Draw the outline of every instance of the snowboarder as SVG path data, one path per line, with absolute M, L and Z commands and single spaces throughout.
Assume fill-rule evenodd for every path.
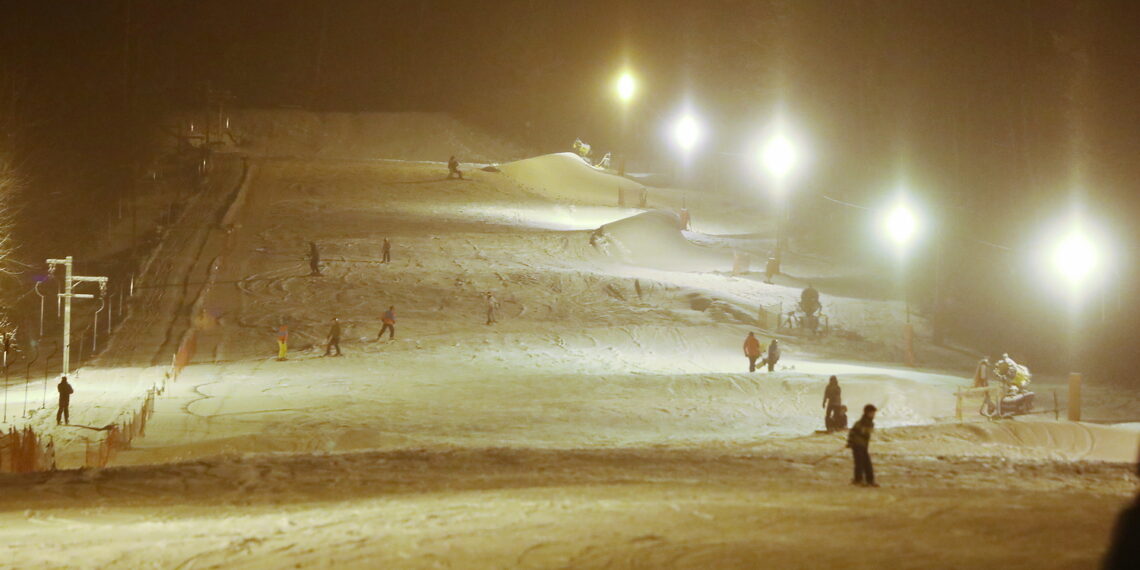
M 277 335 L 277 341 L 279 349 L 277 360 L 279 361 L 283 361 L 287 359 L 287 352 L 288 330 L 287 325 L 283 324 L 278 328 Z
M 854 462 L 854 477 L 851 484 L 875 487 L 879 486 L 874 480 L 873 468 L 868 449 L 874 426 L 874 419 L 877 409 L 874 405 L 868 404 L 864 407 L 863 416 L 852 426 L 847 439 L 847 447 L 852 450 Z
M 387 331 L 390 335 L 389 340 L 394 340 L 395 329 L 394 327 L 396 320 L 394 306 L 390 306 L 389 308 L 382 317 L 382 327 L 377 337 L 378 342 L 381 339 L 383 334 Z
M 761 361 L 760 366 L 764 366 L 766 365 L 769 372 L 773 372 L 774 368 L 780 357 L 780 350 L 777 339 L 773 339 L 767 348 L 767 356 Z
M 489 325 L 496 323 L 499 306 L 499 303 L 491 291 L 485 292 L 487 313 L 487 320 L 486 324 Z
M 321 276 L 320 265 L 320 256 L 318 247 L 315 242 L 309 241 L 309 256 L 311 276 Z
M 761 356 L 761 350 L 760 343 L 753 332 L 749 332 L 744 342 L 743 347 L 744 355 L 748 358 L 749 364 L 749 372 L 755 372 L 756 368 L 756 362 Z
M 825 390 L 822 407 L 825 409 L 825 426 L 828 433 L 836 430 L 836 417 L 839 413 L 839 409 L 842 404 L 841 399 L 841 390 L 836 376 L 832 375 Z M 846 420 L 844 420 L 844 427 L 846 427 Z
M 335 356 L 342 356 L 339 345 L 341 334 L 341 327 L 339 321 L 339 319 L 334 317 L 327 339 L 326 350 L 323 356 L 329 356 L 329 355 L 335 346 L 336 352 Z
M 448 165 L 449 172 L 447 178 L 450 179 L 456 176 L 460 179 L 463 180 L 463 175 L 459 168 L 459 162 L 454 155 L 449 158 Z
M 813 316 L 821 307 L 819 293 L 810 282 L 807 288 L 804 289 L 801 294 L 801 308 L 808 317 Z
M 66 376 L 63 376 L 57 387 L 59 395 L 59 401 L 56 419 L 58 425 L 62 422 L 65 425 L 69 424 L 69 409 L 70 395 L 74 392 L 73 387 L 69 384 Z
M 391 243 L 389 238 L 385 237 L 382 244 L 382 263 L 390 263 Z

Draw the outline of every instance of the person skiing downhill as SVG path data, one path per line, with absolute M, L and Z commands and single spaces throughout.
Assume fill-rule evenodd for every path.
M 749 364 L 749 372 L 755 372 L 756 368 L 756 362 L 762 354 L 759 340 L 758 340 L 753 332 L 749 332 L 744 342 L 743 347 L 744 355 L 748 358 Z
M 499 306 L 499 303 L 491 291 L 485 292 L 487 313 L 487 320 L 486 324 L 489 325 L 496 323 Z
M 449 172 L 447 178 L 450 179 L 456 176 L 460 179 L 463 180 L 463 175 L 459 168 L 459 162 L 454 155 L 449 158 L 448 165 Z
M 339 321 L 339 319 L 334 317 L 333 322 L 328 333 L 325 356 L 329 356 L 331 351 L 335 346 L 336 352 L 335 356 L 341 356 L 342 354 L 339 345 L 341 334 L 341 327 Z
M 73 387 L 69 384 L 66 376 L 63 376 L 57 387 L 59 396 L 57 414 L 56 418 L 57 424 L 61 423 L 61 417 L 64 425 L 69 424 L 69 410 L 70 396 L 74 391 Z
M 309 241 L 309 252 L 311 276 L 321 276 L 320 265 L 320 258 L 318 246 L 315 242 Z
M 825 426 L 828 433 L 837 430 L 836 421 L 842 404 L 841 397 L 841 390 L 836 376 L 832 375 L 825 390 L 822 405 L 825 410 Z M 846 420 L 844 420 L 844 427 L 846 427 Z
M 389 340 L 394 340 L 396 316 L 395 315 L 394 306 L 390 306 L 389 308 L 382 317 L 382 322 L 383 324 L 381 329 L 377 336 L 377 340 L 380 340 L 386 331 L 390 333 Z
M 277 335 L 277 341 L 279 349 L 277 360 L 282 361 L 287 359 L 287 352 L 288 330 L 287 325 L 283 324 L 278 328 Z
M 854 461 L 854 477 L 851 484 L 875 487 L 879 486 L 874 480 L 873 468 L 868 449 L 874 427 L 874 419 L 877 409 L 874 405 L 868 404 L 864 407 L 863 416 L 852 426 L 847 439 L 847 447 L 851 449 Z

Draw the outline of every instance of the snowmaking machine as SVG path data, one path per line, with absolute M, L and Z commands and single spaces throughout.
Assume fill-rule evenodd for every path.
M 1000 384 L 994 388 L 986 391 L 984 400 L 979 411 L 984 416 L 992 418 L 1009 417 L 1031 413 L 1036 394 L 1028 389 L 1031 379 L 1031 375 L 1027 367 L 1017 363 L 1007 354 L 1003 354 L 1002 358 L 993 365 L 989 376 Z

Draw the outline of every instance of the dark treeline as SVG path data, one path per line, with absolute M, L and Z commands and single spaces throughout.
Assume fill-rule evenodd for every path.
M 1139 7 L 1126 0 L 891 1 L 883 0 L 554 2 L 514 0 L 492 2 L 261 0 L 118 0 L 102 2 L 8 2 L 2 22 L 5 145 L 16 164 L 24 165 L 37 199 L 66 196 L 71 208 L 61 215 L 69 226 L 82 227 L 84 204 L 100 208 L 124 188 L 163 113 L 202 105 L 205 82 L 233 93 L 239 105 L 358 111 L 445 110 L 479 121 L 545 151 L 563 150 L 578 135 L 604 150 L 624 146 L 638 167 L 664 169 L 675 159 L 663 129 L 688 99 L 711 131 L 698 163 L 697 186 L 727 184 L 766 208 L 764 182 L 743 165 L 778 108 L 808 143 L 810 162 L 796 179 L 794 218 L 803 242 L 874 261 L 876 245 L 863 212 L 820 199 L 823 195 L 870 207 L 901 184 L 910 188 L 939 222 L 911 261 L 915 303 L 931 316 L 937 287 L 948 324 L 987 352 L 1020 352 L 1033 362 L 1061 369 L 1070 350 L 1068 315 L 1060 300 L 1043 292 L 1034 238 L 1076 198 L 1112 231 L 1129 257 L 1140 240 L 1132 222 L 1140 211 L 1133 187 L 1140 173 L 1140 76 Z M 1122 265 L 1107 272 L 1108 289 L 1095 292 L 1080 348 L 1103 363 L 1137 334 L 1131 268 Z M 612 80 L 625 63 L 639 76 L 640 92 L 629 111 L 625 144 Z M 1110 372 L 1131 379 L 1131 361 Z

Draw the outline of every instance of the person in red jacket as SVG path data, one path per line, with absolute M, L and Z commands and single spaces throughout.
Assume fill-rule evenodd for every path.
M 749 332 L 744 342 L 743 347 L 744 355 L 749 359 L 749 372 L 755 372 L 756 368 L 756 362 L 762 354 L 760 343 L 753 332 Z
M 382 327 L 377 337 L 377 341 L 381 339 L 383 334 L 387 331 L 390 333 L 389 340 L 394 340 L 396 316 L 395 315 L 394 306 L 390 306 L 389 308 L 382 317 Z

